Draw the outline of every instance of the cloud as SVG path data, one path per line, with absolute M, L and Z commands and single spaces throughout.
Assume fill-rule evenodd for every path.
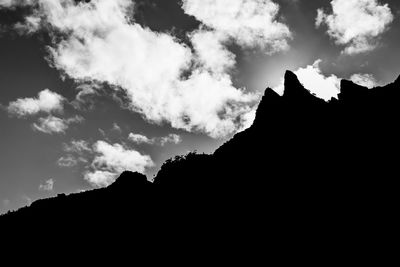
M 101 86 L 95 83 L 90 83 L 92 84 L 82 84 L 80 85 L 75 89 L 79 91 L 76 96 L 75 99 L 71 103 L 74 108 L 81 110 L 93 109 L 95 105 L 95 103 L 93 97 L 99 94 L 97 93 L 101 90 Z
M 328 34 L 338 45 L 345 46 L 344 53 L 349 54 L 356 54 L 370 51 L 376 48 L 380 37 L 388 28 L 394 18 L 388 4 L 381 5 L 377 0 L 331 0 L 332 13 L 328 14 L 322 9 L 318 9 L 318 14 L 316 20 L 316 26 L 319 27 L 325 23 L 328 28 Z
M 35 0 L 0 0 L 0 8 L 4 7 L 5 8 L 13 8 L 19 6 L 31 5 L 34 1 Z
M 91 155 L 93 153 L 92 149 L 90 145 L 87 141 L 83 140 L 72 140 L 71 142 L 63 144 L 63 150 L 68 153 L 67 155 L 59 158 L 57 162 L 58 166 L 68 168 L 76 166 L 79 163 L 86 163 L 88 162 L 87 157 Z
M 158 145 L 163 146 L 169 143 L 174 144 L 178 144 L 182 142 L 182 137 L 176 134 L 170 134 L 167 136 L 161 137 L 157 137 L 149 138 L 146 136 L 139 134 L 130 133 L 128 137 L 128 139 L 134 143 L 139 144 L 143 144 Z
M 175 134 L 169 134 L 168 136 L 164 137 L 162 137 L 160 142 L 161 146 L 163 146 L 169 143 L 174 144 L 178 144 L 182 142 L 182 140 L 180 136 Z
M 28 197 L 30 196 L 23 195 L 22 198 L 26 203 L 29 207 L 31 205 L 33 201 L 32 198 Z
M 68 126 L 66 122 L 62 119 L 49 115 L 51 116 L 49 116 L 45 118 L 39 118 L 38 123 L 34 123 L 33 126 L 34 130 L 49 134 L 58 133 L 65 133 L 65 132 L 68 128 Z
M 92 167 L 93 171 L 86 173 L 84 177 L 91 185 L 98 187 L 109 186 L 118 176 L 122 172 L 126 170 L 136 172 L 144 173 L 147 168 L 155 166 L 149 155 L 143 155 L 136 151 L 125 147 L 120 144 L 110 144 L 104 141 L 97 141 L 94 145 L 93 150 L 96 155 L 92 163 Z
M 113 123 L 112 131 L 118 132 L 121 133 L 122 131 L 121 127 L 116 123 Z
M 79 123 L 81 123 L 84 119 L 80 116 L 76 116 L 71 118 L 65 119 L 63 119 L 50 115 L 48 117 L 44 118 L 39 118 L 38 122 L 33 124 L 32 126 L 34 130 L 42 132 L 47 134 L 60 133 L 64 133 L 68 129 L 70 124 Z
M 70 153 L 76 153 L 80 155 L 81 155 L 86 152 L 91 152 L 92 150 L 88 142 L 84 140 L 73 140 L 69 143 L 64 143 L 63 148 L 64 151 Z
M 234 67 L 236 63 L 235 55 L 227 49 L 227 47 L 223 44 L 224 40 L 224 36 L 218 32 L 214 31 L 209 31 L 199 30 L 190 34 L 190 38 L 195 50 L 198 62 L 199 65 L 209 71 L 217 73 L 224 73 L 228 71 Z
M 136 134 L 130 133 L 128 137 L 129 140 L 137 144 L 154 144 L 155 142 L 155 138 L 149 138 L 145 136 L 140 134 Z
M 76 166 L 78 163 L 78 161 L 74 156 L 70 155 L 66 155 L 68 156 L 64 156 L 60 158 L 59 158 L 57 162 L 58 166 L 68 168 Z
M 98 170 L 94 170 L 96 171 L 86 173 L 85 176 L 85 180 L 87 180 L 92 186 L 99 187 L 106 187 L 110 185 L 117 179 L 118 175 L 117 173 L 108 171 Z
M 231 39 L 243 47 L 248 47 L 259 48 L 273 52 L 287 49 L 288 45 L 287 41 L 292 37 L 289 28 L 284 24 L 277 21 L 279 9 L 279 5 L 269 0 L 204 0 L 200 1 L 196 0 L 183 0 L 182 7 L 186 14 L 193 16 L 207 26 L 215 30 L 226 39 Z
M 41 191 L 45 191 L 50 192 L 48 191 L 53 191 L 54 185 L 54 180 L 52 179 L 47 180 L 44 184 L 40 184 L 39 186 L 39 190 Z
M 350 78 L 350 80 L 359 85 L 366 87 L 370 89 L 375 87 L 379 85 L 377 81 L 372 74 L 353 74 Z
M 10 114 L 20 117 L 37 114 L 41 112 L 44 113 L 49 113 L 55 111 L 63 111 L 63 103 L 65 99 L 60 95 L 47 89 L 41 91 L 36 98 L 22 98 L 10 103 L 9 104 L 7 109 Z
M 304 68 L 300 68 L 294 72 L 297 76 L 299 80 L 305 88 L 309 90 L 311 94 L 326 101 L 336 98 L 340 91 L 340 85 L 341 79 L 334 75 L 328 76 L 324 75 L 321 70 L 319 65 L 322 61 L 319 59 L 312 64 Z M 274 88 L 278 93 L 282 94 L 284 91 L 284 80 L 278 86 Z
M 287 40 L 292 36 L 286 25 L 277 21 L 279 6 L 268 0 L 246 1 L 242 0 L 204 1 L 184 1 L 182 6 L 186 13 L 196 16 L 204 24 L 201 29 L 189 34 L 193 49 L 170 34 L 155 32 L 136 23 L 131 19 L 133 3 L 128 0 L 95 0 L 90 2 L 77 4 L 72 0 L 39 0 L 40 5 L 35 6 L 32 16 L 41 20 L 35 25 L 41 25 L 54 37 L 49 49 L 52 65 L 77 82 L 107 83 L 117 90 L 123 90 L 129 100 L 130 109 L 143 115 L 145 119 L 152 123 L 168 122 L 172 127 L 189 131 L 204 132 L 213 137 L 222 137 L 235 132 L 248 124 L 249 113 L 253 113 L 260 96 L 235 87 L 229 72 L 235 64 L 235 57 L 227 48 L 228 42 L 234 42 L 246 49 L 260 49 L 264 52 L 272 53 L 287 48 Z M 35 32 L 36 26 L 30 30 Z

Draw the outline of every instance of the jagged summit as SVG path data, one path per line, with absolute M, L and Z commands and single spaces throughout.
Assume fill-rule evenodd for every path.
M 316 97 L 309 90 L 305 88 L 299 80 L 297 76 L 291 71 L 287 71 L 285 72 L 284 81 L 284 92 L 283 97 L 290 101 L 300 103 L 312 103 L 310 102 L 316 103 L 320 103 L 324 100 L 322 100 Z
M 356 84 L 350 80 L 342 79 L 340 85 L 340 92 L 338 96 L 339 100 L 344 101 L 357 101 L 357 99 L 361 99 L 362 98 L 367 94 L 369 89 L 366 87 Z
M 284 94 L 283 96 L 287 98 L 291 98 L 299 100 L 299 98 L 309 97 L 310 94 L 308 90 L 305 89 L 298 79 L 298 77 L 291 71 L 287 71 L 285 72 L 284 81 Z

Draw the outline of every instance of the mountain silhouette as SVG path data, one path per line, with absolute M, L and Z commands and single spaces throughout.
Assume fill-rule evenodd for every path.
M 294 73 L 287 71 L 285 75 L 285 89 L 282 97 L 268 87 L 259 105 L 253 125 L 248 129 L 237 134 L 210 155 L 191 153 L 171 159 L 164 163 L 153 182 L 149 182 L 145 175 L 125 171 L 110 187 L 69 195 L 59 195 L 54 198 L 36 201 L 30 206 L 0 217 L 1 229 L 18 229 L 22 231 L 41 231 L 49 227 L 60 229 L 86 229 L 104 234 L 104 229 L 113 229 L 111 235 L 120 235 L 153 240 L 182 238 L 189 245 L 200 240 L 209 242 L 209 246 L 244 246 L 272 242 L 276 250 L 289 244 L 297 248 L 299 255 L 308 249 L 321 257 L 337 248 L 354 252 L 378 243 L 382 244 L 386 237 L 391 236 L 397 224 L 398 178 L 399 129 L 398 125 L 400 78 L 387 86 L 368 89 L 345 80 L 341 81 L 341 91 L 337 99 L 326 102 L 311 94 L 299 81 Z

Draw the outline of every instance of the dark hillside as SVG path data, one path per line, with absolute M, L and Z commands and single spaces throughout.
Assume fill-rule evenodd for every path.
M 165 235 L 170 237 L 187 239 L 188 244 L 197 240 L 212 240 L 220 238 L 224 243 L 230 243 L 232 238 L 239 240 L 260 240 L 280 243 L 291 242 L 314 250 L 327 252 L 340 243 L 340 247 L 351 247 L 354 243 L 343 240 L 355 240 L 364 247 L 392 234 L 397 222 L 398 193 L 399 109 L 400 79 L 384 87 L 368 89 L 347 81 L 342 81 L 340 97 L 327 103 L 310 94 L 300 83 L 295 75 L 288 71 L 285 76 L 285 94 L 280 96 L 270 89 L 266 90 L 258 109 L 256 119 L 252 127 L 238 134 L 219 148 L 213 155 L 190 154 L 167 161 L 162 167 L 153 183 L 147 181 L 145 176 L 135 173 L 123 173 L 115 183 L 107 188 L 34 202 L 31 206 L 1 217 L 2 229 L 12 229 L 23 222 L 29 221 L 37 230 L 50 222 L 58 227 L 82 227 L 89 224 L 99 231 L 106 226 L 136 237 L 151 233 L 157 239 Z M 247 243 L 231 241 L 239 246 Z

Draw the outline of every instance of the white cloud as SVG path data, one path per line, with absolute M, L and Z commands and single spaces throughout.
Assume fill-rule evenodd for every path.
M 182 142 L 182 138 L 178 135 L 174 134 L 169 134 L 168 136 L 164 137 L 162 137 L 160 142 L 161 146 L 163 146 L 169 143 L 174 144 L 178 144 Z
M 50 49 L 52 64 L 70 77 L 82 82 L 105 82 L 113 86 L 116 90 L 123 89 L 129 98 L 131 109 L 142 114 L 147 120 L 154 123 L 169 122 L 173 127 L 190 131 L 202 131 L 214 137 L 223 137 L 244 127 L 260 96 L 236 88 L 233 84 L 229 71 L 235 64 L 235 57 L 226 47 L 227 42 L 236 42 L 244 48 L 261 49 L 265 52 L 275 52 L 288 48 L 287 41 L 291 36 L 288 26 L 277 21 L 279 6 L 269 0 L 248 1 L 244 0 L 200 1 L 184 1 L 183 8 L 186 13 L 194 15 L 212 30 L 200 29 L 189 35 L 194 47 L 193 51 L 179 40 L 169 34 L 152 32 L 149 28 L 144 28 L 130 19 L 132 8 L 132 0 L 97 0 L 77 5 L 73 0 L 39 0 L 40 4 L 31 16 L 35 16 L 42 21 L 35 24 L 44 26 L 55 36 L 62 34 L 63 38 L 54 38 Z
M 76 166 L 79 163 L 86 163 L 88 162 L 87 157 L 93 153 L 92 149 L 87 141 L 83 140 L 72 140 L 71 142 L 63 144 L 63 150 L 68 153 L 67 155 L 62 157 L 58 159 L 57 164 L 61 167 L 66 167 L 68 168 Z
M 48 191 L 53 191 L 54 185 L 54 180 L 52 179 L 47 180 L 44 184 L 40 184 L 39 186 L 39 190 L 41 191 L 45 191 L 50 192 Z
M 345 46 L 344 53 L 349 54 L 354 54 L 361 53 L 373 50 L 377 45 L 380 37 L 388 28 L 394 18 L 388 4 L 381 5 L 377 0 L 331 0 L 332 13 L 328 14 L 322 9 L 318 9 L 318 14 L 316 20 L 316 26 L 318 27 L 323 24 L 327 24 L 329 36 L 335 40 L 336 44 Z
M 300 68 L 294 72 L 297 76 L 299 80 L 307 90 L 309 90 L 311 94 L 326 101 L 336 98 L 340 91 L 340 85 L 341 79 L 334 75 L 328 76 L 324 75 L 319 66 L 322 60 L 316 60 L 313 65 L 310 65 L 304 68 Z M 281 94 L 284 92 L 284 81 L 282 81 L 274 90 Z
M 246 47 L 250 47 L 266 49 L 270 51 L 280 51 L 288 48 L 287 40 L 292 37 L 289 28 L 284 24 L 277 21 L 277 17 L 279 9 L 279 5 L 269 0 L 204 0 L 200 1 L 196 0 L 183 0 L 182 7 L 186 13 L 195 17 L 201 22 L 215 30 L 220 34 L 232 39 L 240 45 Z
M 174 144 L 178 144 L 182 142 L 182 137 L 176 134 L 169 134 L 168 136 L 160 137 L 156 137 L 150 138 L 146 136 L 139 134 L 130 133 L 128 137 L 128 139 L 134 143 L 139 144 L 143 144 L 158 145 L 163 146 L 169 143 Z
M 32 4 L 34 0 L 0 0 L 0 10 L 2 7 L 7 8 L 13 8 L 17 6 L 21 6 L 28 5 Z
M 210 31 L 200 30 L 194 32 L 190 35 L 191 41 L 194 47 L 200 66 L 210 71 L 218 73 L 224 73 L 234 67 L 236 63 L 235 56 L 232 52 L 229 51 L 223 43 L 225 37 L 219 33 L 215 31 Z
M 77 116 L 67 119 L 63 119 L 50 115 L 48 117 L 44 118 L 39 118 L 38 122 L 33 124 L 32 126 L 34 130 L 49 134 L 58 133 L 64 133 L 68 129 L 69 125 L 75 123 L 79 123 L 83 121 L 83 117 Z
M 33 128 L 38 131 L 49 134 L 58 133 L 65 133 L 65 132 L 68 128 L 68 126 L 66 122 L 62 119 L 50 115 L 49 117 L 39 119 L 38 122 L 33 124 Z
M 56 93 L 49 90 L 50 89 L 46 89 L 38 93 L 37 98 L 27 98 L 17 99 L 16 101 L 9 103 L 8 110 L 9 113 L 20 117 L 25 116 L 38 114 L 39 112 L 48 113 L 55 111 L 62 111 L 63 107 L 64 97 Z
M 155 166 L 149 155 L 143 155 L 136 151 L 127 148 L 119 144 L 113 144 L 113 145 L 103 141 L 97 141 L 94 146 L 94 151 L 96 155 L 92 163 L 93 171 L 85 174 L 85 179 L 91 184 L 98 187 L 109 186 L 118 176 L 118 175 L 124 171 L 130 171 L 144 173 L 147 168 Z
M 359 85 L 366 87 L 370 89 L 375 87 L 379 85 L 377 81 L 372 74 L 353 74 L 350 78 L 350 80 Z
M 85 180 L 87 180 L 92 186 L 99 187 L 106 187 L 110 185 L 117 179 L 118 175 L 117 173 L 108 171 L 98 170 L 94 170 L 96 171 L 86 173 L 85 176 Z
M 145 136 L 140 134 L 136 134 L 130 133 L 128 137 L 130 141 L 131 141 L 137 144 L 153 144 L 155 143 L 155 139 L 153 138 L 149 138 Z

